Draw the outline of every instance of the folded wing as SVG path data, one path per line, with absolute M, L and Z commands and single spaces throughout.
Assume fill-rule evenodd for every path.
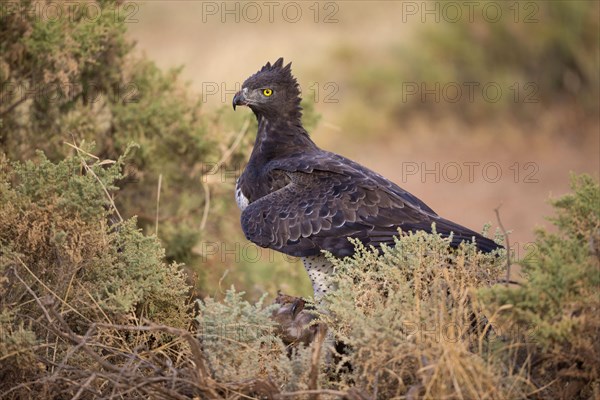
M 494 242 L 468 229 L 441 218 L 420 201 L 379 175 L 371 176 L 369 170 L 354 170 L 353 166 L 342 162 L 338 167 L 344 169 L 343 173 L 335 172 L 335 160 L 330 159 L 327 171 L 310 167 L 301 168 L 291 163 L 285 167 L 290 178 L 288 185 L 251 203 L 242 213 L 241 224 L 246 237 L 257 245 L 300 257 L 316 255 L 322 250 L 326 250 L 339 257 L 351 255 L 354 249 L 347 237 L 357 238 L 364 244 L 380 248 L 382 244 L 393 245 L 398 228 L 407 231 L 423 230 L 430 232 L 435 221 L 437 233 L 447 236 L 453 231 L 453 244 L 457 245 L 463 240 L 471 240 L 475 237 L 480 250 L 490 251 L 498 247 Z

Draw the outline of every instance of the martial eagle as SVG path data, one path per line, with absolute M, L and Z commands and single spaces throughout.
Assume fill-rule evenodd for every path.
M 452 245 L 457 246 L 463 241 L 474 241 L 480 251 L 489 252 L 502 246 L 473 231 L 439 216 L 422 201 L 386 178 L 355 162 L 339 155 L 319 149 L 302 125 L 299 86 L 291 71 L 291 63 L 284 66 L 283 57 L 272 64 L 268 63 L 244 82 L 241 89 L 233 98 L 233 108 L 243 105 L 250 107 L 258 120 L 258 133 L 248 164 L 236 184 L 236 200 L 241 210 L 241 225 L 246 238 L 259 246 L 302 258 L 311 279 L 316 299 L 333 288 L 328 278 L 332 272 L 331 264 L 323 257 L 322 250 L 326 250 L 338 257 L 351 256 L 355 248 L 347 237 L 356 238 L 366 245 L 381 249 L 382 244 L 393 246 L 400 227 L 404 231 L 432 231 L 433 222 L 437 232 L 446 237 L 452 234 Z

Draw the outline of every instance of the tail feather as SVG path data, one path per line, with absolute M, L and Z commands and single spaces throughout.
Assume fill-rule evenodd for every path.
M 448 236 L 452 233 L 453 235 L 451 245 L 456 247 L 460 245 L 463 241 L 470 242 L 474 239 L 476 245 L 479 250 L 486 253 L 494 251 L 494 250 L 504 248 L 502 245 L 498 244 L 491 239 L 487 238 L 476 232 L 448 220 L 442 220 L 436 223 L 436 231 L 444 236 Z
M 492 240 L 481 235 L 478 234 L 468 237 L 461 235 L 454 235 L 452 240 L 451 245 L 458 247 L 462 241 L 471 242 L 473 238 L 478 249 L 484 253 L 488 253 L 493 251 L 497 249 L 504 248 L 502 245 L 498 244 Z

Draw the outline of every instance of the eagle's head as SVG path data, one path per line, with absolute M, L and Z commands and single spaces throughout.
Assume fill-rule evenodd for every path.
M 256 73 L 248 78 L 243 84 L 241 90 L 233 97 L 233 105 L 234 111 L 237 105 L 244 105 L 249 107 L 258 118 L 264 117 L 268 119 L 282 117 L 287 119 L 301 117 L 300 99 L 300 91 L 296 80 L 291 73 L 291 62 L 283 67 L 283 58 L 279 58 L 272 66 L 269 62 Z

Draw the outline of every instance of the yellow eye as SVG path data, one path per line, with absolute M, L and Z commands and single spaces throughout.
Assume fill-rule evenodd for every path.
M 263 95 L 267 97 L 271 96 L 273 92 L 272 89 L 266 88 L 267 89 L 263 89 Z

